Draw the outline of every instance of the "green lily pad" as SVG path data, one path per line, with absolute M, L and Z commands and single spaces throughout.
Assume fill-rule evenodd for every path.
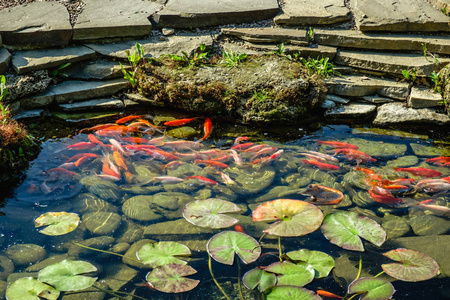
M 360 237 L 361 237 L 378 246 L 382 245 L 386 239 L 386 232 L 377 222 L 367 217 L 361 216 L 353 212 L 337 212 L 326 215 L 322 227 L 322 231 L 324 235 L 330 242 L 348 250 L 360 251 L 364 251 L 364 247 Z
M 89 263 L 84 261 L 78 261 L 64 260 L 60 262 L 46 267 L 38 273 L 38 279 L 42 282 L 48 283 L 56 289 L 60 291 L 76 291 L 85 289 L 93 285 L 97 279 L 97 278 L 80 275 L 81 274 L 98 271 L 96 267 Z
M 188 263 L 174 256 L 190 256 L 191 252 L 188 247 L 182 244 L 174 242 L 168 241 L 169 242 L 149 243 L 145 244 L 137 253 L 137 257 L 145 264 L 153 268 L 169 264 L 178 264 L 185 265 Z
M 183 217 L 188 221 L 193 224 L 201 227 L 214 228 L 216 229 L 221 228 L 226 228 L 236 224 L 239 220 L 230 216 L 224 214 L 224 213 L 237 212 L 241 209 L 235 204 L 231 202 L 219 199 L 211 199 L 201 200 L 194 201 L 187 204 L 183 212 Z
M 252 213 L 253 221 L 277 221 L 264 231 L 265 232 L 273 235 L 289 237 L 305 235 L 314 231 L 320 227 L 323 217 L 322 211 L 312 204 L 300 200 L 284 199 L 279 199 L 267 202 L 266 202 L 257 207 Z
M 51 286 L 45 283 L 41 282 L 33 277 L 27 277 L 25 278 L 21 278 L 15 281 L 9 285 L 6 291 L 6 298 L 9 300 L 42 300 L 40 299 L 56 300 L 59 296 L 60 292 L 56 290 Z
M 371 277 L 369 278 L 361 278 L 354 281 L 348 286 L 348 294 L 363 293 L 359 300 L 385 300 L 390 299 L 393 294 L 394 294 L 395 290 L 392 284 L 384 279 Z
M 266 300 L 321 300 L 323 299 L 312 291 L 300 287 L 294 286 L 276 286 L 265 290 Z
M 183 277 L 197 273 L 197 271 L 191 267 L 187 265 L 175 264 L 167 264 L 162 266 L 157 267 L 147 274 L 146 279 L 150 285 L 154 287 L 156 290 L 167 293 L 179 293 L 189 291 L 195 288 L 199 284 L 199 280 L 195 280 Z
M 415 250 L 399 248 L 401 249 L 395 249 L 383 254 L 387 257 L 400 263 L 383 264 L 382 267 L 386 274 L 400 280 L 413 282 L 427 280 L 437 275 L 439 267 L 437 263 L 434 259 L 423 253 Z
M 273 263 L 265 268 L 266 271 L 278 274 L 277 279 L 277 285 L 282 285 L 303 286 L 309 283 L 314 279 L 315 273 L 314 268 L 308 263 L 304 262 L 300 262 L 296 264 L 288 261 L 284 261 L 282 262 L 277 262 Z
M 215 260 L 223 264 L 232 265 L 234 261 L 235 254 L 237 254 L 243 263 L 248 264 L 257 260 L 261 253 L 261 249 L 260 246 L 256 240 L 250 236 L 244 233 L 233 231 L 223 231 L 213 236 L 207 243 L 207 250 L 210 256 Z
M 267 272 L 264 270 L 259 268 L 255 268 L 245 273 L 242 280 L 244 284 L 247 288 L 252 290 L 258 286 L 259 291 L 262 292 L 268 288 L 275 285 L 277 281 L 276 275 L 272 273 Z
M 292 260 L 297 261 L 303 261 L 309 263 L 317 272 L 315 277 L 317 278 L 326 277 L 334 267 L 335 263 L 333 258 L 327 254 L 323 252 L 305 249 L 295 251 L 291 251 L 285 254 Z
M 49 225 L 41 231 L 39 232 L 41 233 L 52 236 L 63 235 L 72 231 L 75 230 L 80 222 L 80 219 L 78 215 L 74 213 L 60 212 L 48 212 L 43 214 L 36 219 L 34 223 L 36 228 L 37 227 Z

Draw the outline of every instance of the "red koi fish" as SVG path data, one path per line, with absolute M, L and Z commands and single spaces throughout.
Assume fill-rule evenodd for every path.
M 104 129 L 112 126 L 116 126 L 117 125 L 112 123 L 108 123 L 106 124 L 102 124 L 88 128 L 85 128 L 81 129 L 79 133 L 82 133 L 86 131 L 94 131 Z
M 391 180 L 383 179 L 382 182 L 383 185 L 395 185 L 399 184 L 400 185 L 404 185 L 410 187 L 412 186 L 415 181 L 415 179 L 401 178 L 397 178 L 399 179 Z
M 243 136 L 239 137 L 237 137 L 234 142 L 235 145 L 240 144 L 240 142 L 244 141 L 249 139 L 249 137 Z
M 417 168 L 394 168 L 395 171 L 402 172 L 406 172 L 410 173 L 414 175 L 429 177 L 437 177 L 442 175 L 442 173 L 441 172 L 430 169 L 419 167 Z
M 373 188 L 369 190 L 369 193 L 372 199 L 377 202 L 380 203 L 388 205 L 394 205 L 399 204 L 404 202 L 399 198 L 394 197 L 388 190 L 388 194 L 384 192 L 382 193 L 380 193 L 377 189 Z
M 95 148 L 97 145 L 93 143 L 89 142 L 82 142 L 78 143 L 67 146 L 67 149 L 74 150 L 85 150 Z
M 436 214 L 441 216 L 450 217 L 450 209 L 449 207 L 431 204 L 429 204 L 435 200 L 432 199 L 428 199 L 417 204 L 417 205 L 419 208 L 428 210 L 432 211 Z
M 118 119 L 115 123 L 118 124 L 122 124 L 132 120 L 144 117 L 144 115 L 132 115 Z
M 200 142 L 207 138 L 211 134 L 212 128 L 212 122 L 210 118 L 206 118 L 206 119 L 204 123 L 204 136 L 199 140 Z
M 376 160 L 369 155 L 361 151 L 360 151 L 353 149 L 336 149 L 336 151 L 334 155 L 340 154 L 344 154 L 348 160 L 355 160 L 358 162 L 356 163 L 363 162 L 375 162 Z
M 439 165 L 445 164 L 450 162 L 450 157 L 448 157 L 440 156 L 442 157 L 430 158 L 425 161 L 427 162 Z
M 450 176 L 446 177 L 440 179 L 450 182 Z
M 249 142 L 247 143 L 239 144 L 235 145 L 232 147 L 231 148 L 231 149 L 236 150 L 245 150 L 253 146 L 255 144 L 250 142 Z
M 181 126 L 186 124 L 192 121 L 197 118 L 194 117 L 194 118 L 179 119 L 165 122 L 164 125 L 167 126 Z
M 194 161 L 197 165 L 201 164 L 216 168 L 217 169 L 224 169 L 230 167 L 227 164 L 212 160 L 196 160 Z
M 214 158 L 211 160 L 217 161 L 222 163 L 226 163 L 231 161 L 233 160 L 233 156 L 231 154 L 227 154 L 216 158 Z
M 317 295 L 318 295 L 322 297 L 334 299 L 343 299 L 343 297 L 337 295 L 327 291 L 323 290 L 318 290 L 316 291 Z
M 364 172 L 370 179 L 379 182 L 383 181 L 382 180 L 374 171 L 366 168 L 361 168 L 358 166 L 354 169 L 356 170 Z
M 131 143 L 140 145 L 141 144 L 146 144 L 150 142 L 150 140 L 138 137 L 120 137 L 120 140 Z
M 81 153 L 77 154 L 68 159 L 67 162 L 77 161 L 79 159 L 83 157 L 100 157 L 96 154 L 92 153 Z
M 303 160 L 303 163 L 306 165 L 314 166 L 322 170 L 338 170 L 340 169 L 339 166 L 334 165 L 326 163 L 319 162 L 314 160 Z
M 319 145 L 326 145 L 332 147 L 336 149 L 355 149 L 355 150 L 359 149 L 359 147 L 355 145 L 347 143 L 335 141 L 329 141 L 315 140 L 315 142 Z
M 218 182 L 215 181 L 210 179 L 203 176 L 199 176 L 198 175 L 194 176 L 190 176 L 186 178 L 189 180 L 190 179 L 196 179 L 202 181 L 204 184 L 212 186 L 213 185 L 218 185 Z
M 237 223 L 234 227 L 234 230 L 237 232 L 245 233 L 245 232 L 242 226 L 238 224 Z
M 77 167 L 81 167 L 79 166 L 83 165 L 91 159 L 94 158 L 101 157 L 98 155 L 93 154 L 93 155 L 85 155 L 81 157 L 74 162 L 74 166 Z M 87 154 L 91 154 L 93 153 L 85 153 Z

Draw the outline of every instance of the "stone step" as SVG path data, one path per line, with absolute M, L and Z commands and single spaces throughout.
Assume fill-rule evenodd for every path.
M 345 51 L 341 50 L 336 54 L 335 63 L 350 66 L 356 68 L 369 70 L 393 74 L 402 75 L 402 70 L 411 70 L 415 69 L 415 73 L 417 77 L 427 77 L 431 75 L 433 71 L 439 72 L 438 71 L 450 62 L 450 58 L 439 58 L 436 63 L 433 57 L 416 54 L 385 53 L 375 52 L 367 52 Z
M 293 45 L 284 45 L 285 49 L 285 54 L 289 54 L 300 53 L 301 57 L 307 58 L 307 57 L 316 59 L 324 57 L 324 58 L 328 57 L 331 61 L 335 57 L 337 49 L 333 47 L 323 46 L 320 45 L 316 46 L 305 47 Z M 245 47 L 251 49 L 260 51 L 266 53 L 271 53 L 274 51 L 278 51 L 279 49 L 277 45 L 269 44 L 257 44 L 245 42 Z
M 362 32 L 355 30 L 350 30 L 332 29 L 330 30 L 314 29 L 314 42 L 323 45 L 347 48 L 368 49 L 372 50 L 375 49 L 382 51 L 383 50 L 416 51 L 423 51 L 423 44 L 426 44 L 427 50 L 432 53 L 450 54 L 450 36 L 435 35 L 399 34 L 392 34 L 388 35 L 379 33 L 372 33 Z
M 106 98 L 96 99 L 85 101 L 71 103 L 59 104 L 57 107 L 63 111 L 70 112 L 82 111 L 103 110 L 115 110 L 124 108 L 124 103 L 120 99 Z
M 115 78 L 123 77 L 123 75 L 120 64 L 117 62 L 102 60 L 98 60 L 96 61 L 91 61 L 87 63 L 83 62 L 72 65 L 60 71 L 67 77 L 71 79 L 94 80 L 105 80 Z M 130 70 L 133 68 L 129 65 L 124 63 L 123 65 L 125 70 Z
M 22 74 L 37 70 L 56 68 L 66 63 L 70 63 L 90 59 L 95 56 L 95 51 L 83 46 L 76 46 L 74 47 L 70 47 L 59 49 L 33 50 L 21 51 L 16 51 L 12 58 L 12 65 L 14 69 L 18 74 Z
M 159 12 L 152 16 L 153 20 L 159 27 L 182 28 L 190 28 L 212 26 L 237 23 L 246 23 L 273 18 L 279 12 L 279 8 L 277 0 L 247 0 L 244 2 L 240 0 L 214 1 L 206 0 L 168 0 L 164 8 Z
M 443 114 L 437 113 L 433 110 L 428 108 L 417 109 L 405 107 L 405 105 L 401 103 L 397 102 L 392 103 L 384 104 L 378 107 L 378 112 L 373 124 L 377 125 L 402 124 L 435 124 L 444 125 L 450 123 L 450 119 L 447 115 Z
M 376 94 L 382 96 L 394 99 L 405 101 L 409 95 L 409 84 L 405 82 L 398 82 L 394 80 L 371 77 L 352 75 L 348 76 L 342 77 L 334 77 L 324 81 L 327 87 L 328 93 L 341 96 L 356 97 L 362 97 Z
M 11 55 L 9 51 L 8 50 L 4 48 L 0 48 L 0 75 L 4 74 L 7 70 L 11 59 Z
M 9 47 L 18 47 L 27 48 L 40 47 L 67 46 L 72 34 L 72 28 L 69 19 L 69 14 L 66 8 L 62 4 L 55 2 L 41 1 L 0 10 L 0 33 L 2 36 L 3 44 Z
M 243 40 L 254 43 L 288 43 L 305 46 L 309 44 L 306 30 L 291 29 L 281 28 L 239 28 L 235 29 L 229 28 L 225 28 L 221 30 L 222 34 L 234 36 L 238 37 Z
M 83 0 L 84 6 L 83 10 L 79 16 L 73 30 L 73 35 L 72 39 L 76 41 L 81 40 L 95 40 L 108 38 L 127 37 L 133 37 L 150 35 L 152 29 L 152 25 L 148 18 L 163 7 L 164 1 L 136 0 L 129 0 L 125 1 L 119 0 Z
M 340 121 L 350 121 L 354 122 L 356 119 L 361 121 L 370 117 L 374 115 L 377 109 L 377 106 L 373 104 L 353 103 L 343 105 L 339 105 L 326 111 L 324 115 L 327 120 Z
M 307 25 L 321 25 L 332 24 L 351 20 L 351 14 L 349 10 L 345 5 L 344 0 L 324 0 L 320 1 L 312 0 L 284 0 L 281 6 L 282 12 L 274 18 L 275 24 L 280 25 L 294 26 Z
M 48 90 L 42 94 L 25 99 L 20 99 L 20 106 L 26 109 L 45 107 L 53 103 L 58 104 L 69 103 L 82 100 L 105 97 L 113 95 L 123 90 L 129 86 L 128 82 L 123 79 L 114 79 L 116 80 L 100 81 L 66 81 L 60 84 L 53 86 Z
M 450 18 L 434 7 L 429 3 L 423 0 L 407 0 L 385 1 L 359 0 L 357 1 L 350 1 L 350 3 L 356 24 L 359 30 L 364 31 L 410 32 L 446 32 L 450 31 Z
M 412 87 L 410 96 L 408 100 L 408 105 L 413 108 L 426 108 L 443 106 L 443 98 L 441 94 L 433 90 L 426 88 Z

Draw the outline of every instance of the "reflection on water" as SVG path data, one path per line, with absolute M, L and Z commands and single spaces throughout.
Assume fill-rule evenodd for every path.
M 380 265 L 386 262 L 381 253 L 400 247 L 415 249 L 427 253 L 440 264 L 442 277 L 419 283 L 395 282 L 395 299 L 445 299 L 450 297 L 450 292 L 439 287 L 449 286 L 450 263 L 447 252 L 450 248 L 449 231 L 450 158 L 450 148 L 433 147 L 424 137 L 405 134 L 385 136 L 374 130 L 362 129 L 354 130 L 345 126 L 328 126 L 310 134 L 299 128 L 286 128 L 289 138 L 282 143 L 268 131 L 263 139 L 253 136 L 249 138 L 217 130 L 213 136 L 201 142 L 170 138 L 162 134 L 163 128 L 156 128 L 142 121 L 128 120 L 123 124 L 97 127 L 70 138 L 46 141 L 38 158 L 32 162 L 25 178 L 13 195 L 7 197 L 1 211 L 2 244 L 4 249 L 16 244 L 32 244 L 43 246 L 41 250 L 28 253 L 26 260 L 6 249 L 6 255 L 14 258 L 14 268 L 7 268 L 6 258 L 0 255 L 0 280 L 13 281 L 11 273 L 38 271 L 42 266 L 33 263 L 51 257 L 49 264 L 64 258 L 87 260 L 101 267 L 98 276 L 102 288 L 128 292 L 150 299 L 170 299 L 175 297 L 140 286 L 148 269 L 131 260 L 78 247 L 73 242 L 131 257 L 142 245 L 151 241 L 176 241 L 186 245 L 194 252 L 189 262 L 199 273 L 191 277 L 202 281 L 199 287 L 186 296 L 190 299 L 218 299 L 207 266 L 206 241 L 220 230 L 194 227 L 181 216 L 186 204 L 198 199 L 219 198 L 237 203 L 244 213 L 237 216 L 244 231 L 259 240 L 267 224 L 251 222 L 251 213 L 260 203 L 281 198 L 305 200 L 317 204 L 325 214 L 338 210 L 348 210 L 372 218 L 386 229 L 388 240 L 380 250 L 367 242 L 363 256 L 363 276 L 373 276 L 381 271 Z M 298 238 L 282 238 L 284 252 L 305 248 L 324 251 L 336 259 L 335 274 L 311 283 L 305 287 L 314 290 L 321 288 L 343 295 L 345 290 L 341 287 L 353 280 L 356 275 L 360 254 L 342 249 L 329 243 L 320 231 Z M 65 235 L 52 237 L 40 234 L 33 221 L 44 212 L 71 212 L 79 214 L 82 221 L 76 230 Z M 277 251 L 277 238 L 269 235 L 262 239 L 263 255 L 256 263 L 244 268 L 243 272 L 258 265 L 265 266 L 277 260 L 272 253 Z M 214 272 L 224 285 L 234 286 L 224 277 L 237 276 L 236 268 L 213 263 Z M 325 190 L 316 186 L 333 188 Z

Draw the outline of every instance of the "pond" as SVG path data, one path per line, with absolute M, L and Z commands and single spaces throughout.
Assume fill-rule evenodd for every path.
M 18 183 L 4 186 L 0 222 L 3 252 L 0 256 L 0 279 L 11 283 L 21 277 L 38 276 L 41 269 L 65 260 L 89 262 L 98 270 L 87 274 L 97 279 L 91 293 L 61 292 L 62 299 L 118 299 L 133 296 L 137 299 L 226 299 L 212 279 L 208 265 L 208 250 L 212 257 L 211 270 L 224 291 L 232 299 L 240 299 L 238 279 L 253 268 L 284 283 L 273 263 L 297 264 L 300 269 L 292 272 L 302 275 L 294 281 L 313 291 L 325 290 L 344 297 L 349 284 L 358 276 L 358 266 L 362 266 L 360 277 L 373 277 L 383 271 L 382 266 L 395 262 L 382 254 L 400 247 L 424 252 L 439 264 L 439 275 L 435 269 L 428 280 L 398 280 L 384 273 L 378 276 L 395 287 L 394 299 L 450 299 L 450 241 L 448 233 L 450 229 L 450 147 L 447 132 L 430 131 L 419 133 L 364 127 L 354 128 L 344 125 L 318 124 L 314 127 L 282 126 L 264 129 L 212 122 L 213 132 L 208 136 L 204 118 L 164 124 L 173 118 L 143 111 L 141 116 L 115 123 L 123 115 L 81 128 L 61 124 L 60 133 L 43 138 L 42 150 Z M 168 276 L 158 262 L 171 258 L 171 253 L 184 261 L 197 272 L 173 283 L 172 289 L 179 290 L 187 286 L 194 289 L 180 294 L 159 292 L 146 284 L 147 273 L 157 269 Z M 227 245 L 234 240 L 232 247 L 243 259 L 246 251 L 255 255 L 244 264 L 237 258 L 228 265 L 222 262 L 214 245 Z M 289 257 L 302 248 L 325 254 L 331 264 L 325 272 L 311 259 Z M 190 137 L 185 139 L 170 137 L 171 125 L 185 126 Z M 263 299 L 260 292 L 242 286 L 242 299 Z M 58 212 L 55 219 L 46 222 L 36 218 L 48 212 Z M 293 199 L 291 201 L 272 202 L 277 199 Z M 74 221 L 58 219 L 76 216 Z M 346 237 L 354 241 L 347 246 Z

